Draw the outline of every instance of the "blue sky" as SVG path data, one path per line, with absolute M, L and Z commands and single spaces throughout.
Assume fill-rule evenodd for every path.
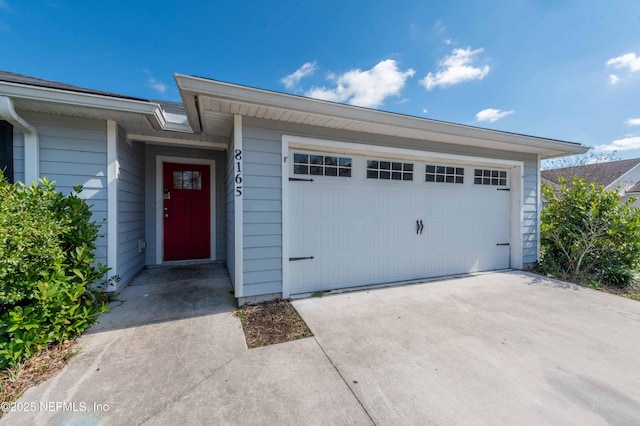
M 620 158 L 640 157 L 640 3 L 636 0 L 587 0 L 383 1 L 330 0 L 266 1 L 126 1 L 0 0 L 0 39 L 3 43 L 0 69 L 92 88 L 152 99 L 180 100 L 172 74 L 182 73 L 283 92 L 299 94 L 422 117 L 583 143 Z

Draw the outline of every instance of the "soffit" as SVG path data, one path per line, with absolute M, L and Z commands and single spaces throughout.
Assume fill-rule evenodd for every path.
M 229 134 L 233 125 L 233 115 L 237 114 L 243 116 L 289 123 L 323 127 L 332 129 L 397 137 L 486 148 L 541 155 L 544 159 L 567 154 L 566 149 L 582 146 L 549 140 L 548 146 L 544 146 L 544 138 L 538 145 L 530 145 L 523 143 L 516 144 L 507 139 L 503 141 L 469 136 L 426 129 L 410 128 L 384 123 L 357 120 L 304 111 L 298 111 L 270 106 L 213 97 L 205 95 L 197 95 L 200 117 L 204 132 L 211 135 Z

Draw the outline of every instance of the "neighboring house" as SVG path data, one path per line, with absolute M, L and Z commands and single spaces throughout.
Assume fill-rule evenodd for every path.
M 626 202 L 629 198 L 633 196 L 637 198 L 640 194 L 640 158 L 634 159 L 622 160 L 582 165 L 541 171 L 541 180 L 543 184 L 546 184 L 556 189 L 560 187 L 560 178 L 564 178 L 569 184 L 574 177 L 584 178 L 587 183 L 595 183 L 603 186 L 608 190 L 615 190 L 620 194 L 622 202 Z M 635 206 L 640 207 L 640 200 L 636 200 Z
M 153 101 L 92 90 L 0 71 L 0 118 L 3 122 L 4 148 L 0 164 L 8 165 L 9 178 L 29 183 L 45 176 L 57 182 L 59 190 L 69 191 L 74 184 L 83 184 L 97 221 L 106 220 L 96 255 L 122 278 L 120 288 L 146 266 L 193 259 L 225 261 L 239 302 L 308 293 L 314 291 L 411 280 L 437 276 L 509 268 L 523 269 L 539 259 L 539 166 L 542 159 L 587 152 L 587 148 L 576 144 L 443 122 L 368 109 L 182 75 L 175 76 L 183 103 Z

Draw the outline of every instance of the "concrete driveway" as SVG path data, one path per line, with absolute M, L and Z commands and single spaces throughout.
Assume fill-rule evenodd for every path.
M 82 350 L 60 374 L 30 390 L 19 401 L 27 410 L 7 414 L 1 424 L 377 424 L 637 424 L 640 417 L 640 303 L 516 272 L 488 274 L 401 287 L 362 291 L 294 301 L 295 305 L 316 337 L 257 349 L 247 349 L 239 321 L 234 315 L 229 279 L 223 268 L 206 265 L 170 269 L 150 269 L 122 292 L 120 305 L 101 318 L 101 323 L 80 339 Z
M 371 418 L 377 424 L 512 424 L 640 425 L 640 302 L 634 301 L 517 272 L 495 273 L 423 284 L 300 300 L 293 303 L 313 332 L 315 337 Z

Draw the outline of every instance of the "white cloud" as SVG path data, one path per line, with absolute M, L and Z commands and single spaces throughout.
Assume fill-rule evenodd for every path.
M 454 44 L 454 41 L 452 39 L 448 38 L 449 39 L 445 39 L 444 42 L 446 45 L 450 45 Z
M 635 53 L 631 52 L 609 59 L 606 64 L 608 66 L 627 73 L 621 77 L 620 75 L 616 74 L 609 74 L 609 83 L 613 85 L 619 83 L 623 78 L 627 78 L 635 73 L 640 72 L 640 58 Z
M 399 95 L 405 84 L 406 80 L 414 75 L 415 71 L 411 69 L 404 71 L 399 70 L 395 60 L 389 59 L 380 62 L 369 70 L 356 69 L 348 71 L 341 75 L 329 74 L 328 79 L 335 81 L 335 88 L 317 87 L 312 88 L 305 94 L 310 97 L 337 102 L 344 102 L 354 105 L 373 108 L 380 106 L 389 97 Z
M 422 111 L 424 114 L 428 114 L 428 110 L 425 108 L 423 108 Z
M 158 92 L 160 94 L 164 94 L 167 90 L 167 85 L 160 81 L 156 79 L 148 69 L 144 69 L 143 71 L 148 75 L 147 84 L 147 86 Z
M 452 54 L 439 61 L 440 70 L 434 74 L 430 72 L 419 82 L 429 91 L 439 86 L 445 87 L 471 80 L 482 80 L 489 72 L 491 68 L 487 65 L 478 68 L 472 65 L 477 54 L 484 52 L 482 48 L 473 50 L 469 47 L 465 49 L 457 48 L 452 51 Z
M 625 121 L 625 123 L 626 125 L 631 126 L 640 126 L 640 118 L 630 118 Z
M 296 89 L 301 79 L 305 77 L 313 74 L 316 70 L 316 61 L 312 62 L 308 62 L 304 64 L 294 72 L 282 78 L 280 81 L 284 85 L 286 89 L 291 90 Z
M 621 139 L 615 140 L 607 145 L 601 145 L 593 148 L 600 151 L 608 152 L 617 151 L 625 151 L 629 150 L 640 149 L 640 136 L 632 136 Z
M 505 111 L 497 109 L 488 108 L 481 111 L 477 113 L 475 117 L 477 121 L 482 122 L 494 122 L 499 120 L 509 115 L 514 113 L 514 111 Z
M 619 69 L 624 69 L 631 73 L 635 72 L 640 71 L 640 58 L 634 53 L 628 53 L 617 57 L 612 58 L 607 61 L 607 65 Z

